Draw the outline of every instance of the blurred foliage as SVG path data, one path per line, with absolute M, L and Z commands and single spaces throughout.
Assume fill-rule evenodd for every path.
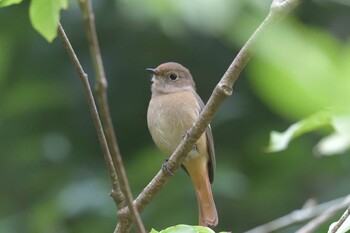
M 350 43 L 344 43 L 328 33 L 319 29 L 308 28 L 302 25 L 295 23 L 289 23 L 285 21 L 271 30 L 257 45 L 257 52 L 252 63 L 251 76 L 254 86 L 261 97 L 277 112 L 291 119 L 299 119 L 320 110 L 320 109 L 333 107 L 343 111 L 349 110 L 349 106 L 345 101 L 350 98 L 350 94 L 348 90 L 350 87 L 350 69 L 346 62 L 350 60 Z M 293 40 L 289 40 L 292 36 Z
M 347 102 L 350 98 L 350 70 L 347 63 L 350 59 L 350 42 L 344 42 L 324 31 L 317 29 L 305 27 L 299 23 L 284 21 L 268 32 L 258 43 L 250 71 L 253 85 L 257 92 L 266 103 L 277 112 L 286 117 L 292 119 L 306 118 L 294 124 L 283 134 L 271 133 L 270 151 L 279 151 L 287 148 L 289 141 L 307 132 L 331 126 L 337 131 L 336 136 L 332 135 L 332 139 L 326 138 L 316 149 L 318 154 L 340 154 L 350 147 L 349 133 L 350 117 L 350 109 Z M 337 124 L 338 118 L 342 118 L 342 124 Z M 293 40 L 288 39 L 293 36 Z
M 350 147 L 350 116 L 346 115 L 338 116 L 340 115 L 335 115 L 329 111 L 322 111 L 314 114 L 291 125 L 285 132 L 281 133 L 272 131 L 270 135 L 270 142 L 266 152 L 276 152 L 284 150 L 288 147 L 292 140 L 306 133 L 323 129 L 331 128 L 335 131 L 329 135 L 322 138 L 317 144 L 314 148 L 315 155 L 321 155 L 319 156 L 340 154 L 346 152 Z
M 275 132 L 271 132 L 270 139 L 270 144 L 267 150 L 269 152 L 276 152 L 281 151 L 287 148 L 289 143 L 295 138 L 300 136 L 305 133 L 316 130 L 320 128 L 327 127 L 331 127 L 332 120 L 331 118 L 331 114 L 328 110 L 323 112 L 320 112 L 313 115 L 294 124 L 289 127 L 285 132 L 281 133 Z
M 308 0 L 281 23 L 266 34 L 257 46 L 256 53 L 236 84 L 233 96 L 226 101 L 212 122 L 217 158 L 217 170 L 213 190 L 221 222 L 215 231 L 241 232 L 299 208 L 308 198 L 324 201 L 348 194 L 350 173 L 348 166 L 350 162 L 349 151 L 340 156 L 318 158 L 312 155 L 312 148 L 328 130 L 297 137 L 287 150 L 269 155 L 264 153 L 271 130 L 284 131 L 290 124 L 331 106 L 337 114 L 348 113 L 349 61 L 350 9 L 347 1 Z M 108 195 L 111 187 L 101 151 L 79 79 L 60 41 L 56 39 L 50 45 L 33 29 L 29 21 L 29 0 L 0 10 L 0 232 L 53 232 L 112 232 L 116 223 L 116 213 L 114 203 Z M 150 80 L 144 69 L 168 61 L 178 61 L 190 69 L 196 82 L 198 91 L 204 100 L 208 99 L 212 90 L 240 48 L 268 12 L 270 1 L 250 0 L 191 1 L 183 0 L 155 1 L 120 0 L 116 1 L 95 1 L 94 6 L 98 33 L 109 86 L 110 104 L 119 144 L 135 197 L 160 168 L 164 158 L 155 147 L 147 130 L 146 112 L 150 94 Z M 180 223 L 197 224 L 197 205 L 192 184 L 185 172 L 179 171 L 142 214 L 147 229 L 161 229 Z M 93 73 L 81 14 L 75 1 L 69 1 L 69 9 L 61 13 L 62 23 L 93 85 Z M 279 232 L 294 232 L 296 225 Z M 327 222 L 320 231 L 328 229 Z
M 1 0 L 0 3 L 0 7 L 4 7 L 9 6 L 14 4 L 18 4 L 22 2 L 22 0 Z

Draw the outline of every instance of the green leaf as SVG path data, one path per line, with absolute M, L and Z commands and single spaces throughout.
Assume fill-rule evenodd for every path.
M 271 132 L 270 137 L 270 141 L 269 145 L 267 149 L 268 152 L 276 152 L 281 151 L 287 148 L 289 144 L 293 139 L 306 133 L 312 131 L 325 127 L 333 126 L 332 123 L 332 114 L 328 111 L 322 111 L 317 113 L 310 116 L 309 117 L 291 125 L 287 130 L 281 133 L 275 131 Z
M 12 5 L 21 3 L 23 0 L 0 0 L 0 7 L 4 7 Z
M 29 12 L 32 25 L 48 42 L 52 42 L 57 35 L 57 29 L 59 21 L 60 15 L 60 10 L 68 7 L 68 0 L 32 0 L 30 6 Z
M 159 233 L 159 232 L 152 228 L 151 232 L 149 233 Z
M 159 232 L 160 233 L 215 233 L 213 230 L 207 227 L 199 226 L 194 226 L 186 225 L 180 224 L 182 225 L 178 225 L 167 228 Z M 157 232 L 156 230 L 155 233 Z M 151 233 L 153 233 L 152 231 Z
M 321 139 L 319 143 L 316 145 L 314 150 L 316 154 L 321 156 L 330 155 L 340 154 L 343 153 L 350 148 L 350 117 L 349 115 L 345 115 L 343 116 L 336 116 L 332 117 L 332 125 L 335 130 L 336 131 L 332 134 Z

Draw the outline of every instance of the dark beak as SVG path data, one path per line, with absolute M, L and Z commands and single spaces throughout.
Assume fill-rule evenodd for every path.
M 156 68 L 146 68 L 146 71 L 148 71 L 156 75 L 158 74 L 158 72 Z

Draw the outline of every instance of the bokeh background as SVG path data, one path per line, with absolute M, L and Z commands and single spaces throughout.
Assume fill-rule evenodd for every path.
M 264 152 L 272 130 L 283 131 L 292 123 L 329 105 L 331 96 L 348 91 L 347 86 L 339 85 L 339 79 L 349 80 L 350 44 L 350 3 L 346 0 L 315 0 L 305 2 L 276 28 L 271 30 L 258 45 L 255 54 L 235 85 L 233 94 L 220 109 L 212 123 L 217 159 L 217 173 L 212 187 L 220 218 L 218 230 L 242 232 L 300 208 L 310 198 L 322 202 L 349 194 L 350 162 L 349 152 L 331 157 L 316 157 L 312 149 L 325 132 L 309 134 L 297 139 L 283 152 L 268 154 Z M 28 14 L 29 2 L 25 0 L 22 4 L 0 9 L 0 233 L 28 232 L 62 233 L 75 232 L 113 232 L 116 222 L 115 204 L 108 195 L 111 189 L 107 172 L 81 84 L 61 42 L 57 39 L 50 45 L 31 27 Z M 114 124 L 132 190 L 135 197 L 159 170 L 164 158 L 152 142 L 146 123 L 146 114 L 150 93 L 150 76 L 144 69 L 168 61 L 177 61 L 189 68 L 197 84 L 198 93 L 206 103 L 215 86 L 243 44 L 267 14 L 271 1 L 251 0 L 190 1 L 186 0 L 150 1 L 123 0 L 113 1 L 94 1 L 97 29 L 109 86 L 108 92 Z M 193 188 L 189 177 L 181 169 L 141 215 L 147 229 L 160 229 L 180 223 L 197 224 L 197 205 Z M 70 1 L 69 9 L 62 12 L 61 21 L 93 85 L 93 71 L 81 13 L 75 1 Z M 293 232 L 302 225 L 294 225 L 278 232 Z M 335 102 L 347 103 L 348 99 L 341 96 Z M 322 232 L 329 226 L 324 224 Z

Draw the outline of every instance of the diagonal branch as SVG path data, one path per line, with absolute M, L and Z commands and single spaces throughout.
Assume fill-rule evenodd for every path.
M 348 206 L 348 208 L 346 210 L 337 222 L 335 222 L 333 226 L 332 224 L 330 227 L 330 229 L 328 233 L 336 233 L 343 225 L 344 224 L 345 226 L 345 221 L 349 218 L 350 214 L 350 206 Z
M 62 27 L 59 23 L 58 29 L 58 33 L 63 43 L 67 50 L 67 52 L 71 59 L 79 74 L 79 76 L 83 84 L 84 89 L 86 93 L 90 110 L 92 115 L 95 126 L 100 144 L 102 148 L 104 157 L 109 173 L 112 185 L 112 195 L 117 204 L 116 197 L 115 195 L 120 192 L 118 179 L 116 171 L 108 146 L 99 115 L 96 106 L 90 85 L 89 86 L 88 76 L 83 69 Z M 127 222 L 130 227 L 130 218 L 133 219 L 132 216 L 128 216 L 129 219 L 124 219 L 121 215 L 119 222 Z M 139 232 L 145 232 L 145 229 L 142 230 L 143 224 L 139 225 L 136 225 L 141 227 Z M 131 204 L 132 208 L 135 206 Z
M 102 149 L 105 161 L 107 166 L 111 181 L 113 190 L 118 190 L 118 181 L 116 173 L 110 153 L 99 115 L 96 106 L 95 102 L 90 85 L 89 86 L 88 76 L 83 69 L 64 31 L 64 30 L 60 23 L 58 27 L 58 32 L 59 36 L 63 43 L 66 49 L 68 54 L 72 61 L 79 74 L 79 78 L 81 79 L 85 93 L 86 93 L 88 103 L 92 116 L 93 120 L 97 133 L 98 138 Z
M 167 164 L 167 169 L 173 174 L 178 169 L 188 153 L 189 153 L 192 147 L 204 132 L 220 106 L 226 98 L 232 94 L 232 88 L 240 73 L 248 62 L 251 55 L 252 47 L 266 29 L 273 24 L 279 21 L 284 17 L 299 4 L 303 1 L 301 0 L 274 0 L 271 5 L 269 14 L 245 44 L 231 64 L 222 78 L 214 90 L 208 102 L 199 117 L 170 158 Z M 135 203 L 140 213 L 145 207 L 166 184 L 170 177 L 169 173 L 164 173 L 160 170 L 150 183 L 148 184 L 136 199 Z M 130 227 L 119 223 L 114 232 L 123 232 Z M 125 208 L 120 211 L 120 214 L 128 216 L 130 215 L 129 208 Z
M 124 199 L 126 203 L 129 209 L 131 209 L 132 218 L 139 232 L 146 232 L 139 214 L 136 208 L 133 204 L 133 198 L 126 174 L 122 159 L 115 134 L 108 103 L 107 92 L 107 79 L 106 79 L 99 46 L 96 30 L 91 0 L 79 0 L 80 7 L 83 13 L 84 20 L 85 22 L 87 35 L 95 73 L 97 101 L 102 121 L 103 128 L 105 133 L 110 152 L 112 156 L 112 160 L 115 168 L 122 193 L 117 189 L 113 189 L 111 195 L 116 202 L 119 209 L 125 206 Z

